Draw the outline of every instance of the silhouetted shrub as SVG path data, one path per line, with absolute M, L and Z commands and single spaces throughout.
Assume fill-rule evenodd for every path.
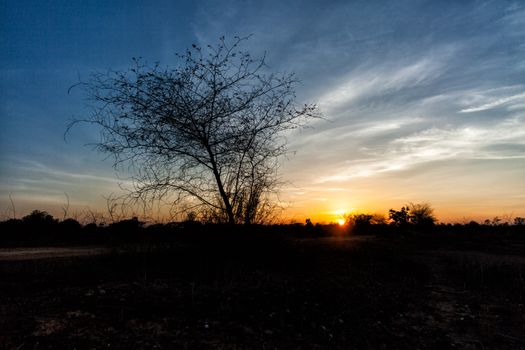
M 515 226 L 516 225 L 525 226 L 525 218 L 521 217 L 515 217 L 513 222 Z
M 379 232 L 378 228 L 386 224 L 386 220 L 382 215 L 376 214 L 360 213 L 352 214 L 345 217 L 346 224 L 349 226 L 351 233 L 358 234 L 375 234 Z
M 82 226 L 77 220 L 70 218 L 67 219 L 62 221 L 58 223 L 58 225 L 61 231 L 75 232 L 79 232 L 82 228 Z
M 433 214 L 433 210 L 428 203 L 410 203 L 399 210 L 389 209 L 389 217 L 392 225 L 400 229 L 405 230 L 410 226 L 417 229 L 418 232 L 421 228 L 427 229 L 434 226 L 436 219 Z
M 51 215 L 44 211 L 35 210 L 28 215 L 22 218 L 22 222 L 27 225 L 41 226 L 48 226 L 56 224 L 59 221 L 55 219 Z
M 409 203 L 410 211 L 409 209 L 410 217 L 410 222 L 415 225 L 421 227 L 429 226 L 433 226 L 436 220 L 433 213 L 433 208 L 427 203 Z
M 405 227 L 409 222 L 410 218 L 409 209 L 407 205 L 406 207 L 402 207 L 399 211 L 392 209 L 389 210 L 389 219 L 391 220 L 392 224 L 398 227 Z

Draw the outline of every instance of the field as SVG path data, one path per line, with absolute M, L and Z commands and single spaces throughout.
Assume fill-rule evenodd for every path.
M 525 240 L 521 237 L 495 236 L 476 239 L 442 239 L 416 236 L 400 237 L 353 236 L 312 238 L 250 237 L 192 239 L 162 244 L 146 244 L 117 247 L 91 247 L 76 254 L 75 248 L 59 250 L 14 248 L 0 251 L 0 347 L 7 349 L 49 349 L 53 348 L 100 349 L 326 349 L 525 349 Z

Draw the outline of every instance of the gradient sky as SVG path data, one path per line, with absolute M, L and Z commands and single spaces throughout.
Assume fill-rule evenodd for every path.
M 288 135 L 290 149 L 298 152 L 282 163 L 283 178 L 288 181 L 279 198 L 290 205 L 283 215 L 289 219 L 336 220 L 338 211 L 358 210 L 383 213 L 411 202 L 430 202 L 441 221 L 459 221 L 507 216 L 525 216 L 525 2 L 519 1 L 208 1 L 0 1 L 0 215 L 11 216 L 10 194 L 19 217 L 36 208 L 59 215 L 68 193 L 72 211 L 105 208 L 104 196 L 119 191 L 118 180 L 109 160 L 85 144 L 98 141 L 98 132 L 88 127 L 76 127 L 65 142 L 63 136 L 68 120 L 84 116 L 89 112 L 80 90 L 68 94 L 68 88 L 94 71 L 127 69 L 133 56 L 168 65 L 176 63 L 174 52 L 182 52 L 193 43 L 214 45 L 219 37 L 254 34 L 244 47 L 256 56 L 267 50 L 267 62 L 273 71 L 295 72 L 302 83 L 297 90 L 299 102 L 317 102 L 326 120 L 318 121 L 311 128 Z

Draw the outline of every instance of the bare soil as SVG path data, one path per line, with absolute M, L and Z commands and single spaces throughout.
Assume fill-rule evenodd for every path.
M 337 239 L 339 238 L 276 241 L 214 242 L 195 242 L 180 246 L 135 248 L 117 251 L 99 247 L 0 251 L 0 349 L 93 349 L 98 348 L 137 349 L 429 349 L 525 349 L 525 253 L 520 242 L 485 242 L 459 247 L 449 244 L 430 245 L 420 239 L 384 238 Z
M 39 259 L 60 258 L 73 257 L 90 256 L 103 254 L 107 254 L 111 251 L 105 247 L 42 247 L 36 248 L 6 248 L 0 249 L 0 261 L 9 261 L 32 260 Z

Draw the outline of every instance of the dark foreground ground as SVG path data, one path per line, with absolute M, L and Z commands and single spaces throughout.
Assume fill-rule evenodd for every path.
M 8 349 L 50 349 L 54 348 L 83 349 L 325 349 L 525 349 L 525 246 L 523 240 L 495 237 L 472 241 L 439 240 L 424 238 L 347 238 L 291 239 L 263 238 L 232 241 L 219 239 L 187 241 L 167 247 L 136 246 L 125 249 L 99 250 L 95 253 L 30 259 L 0 258 L 0 347 Z

